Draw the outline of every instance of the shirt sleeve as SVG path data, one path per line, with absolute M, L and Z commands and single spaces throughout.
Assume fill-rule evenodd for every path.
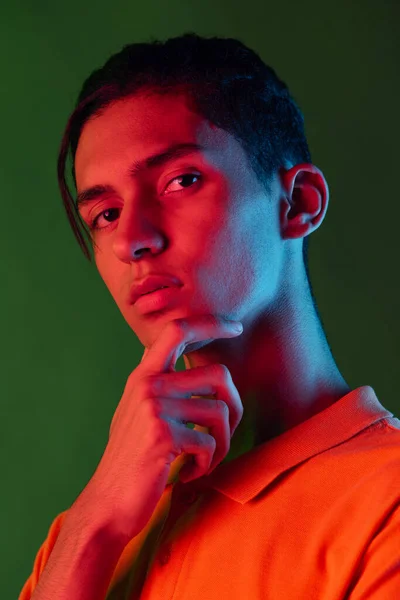
M 400 597 L 400 506 L 398 505 L 395 510 L 390 513 L 383 526 L 373 540 L 364 556 L 359 572 L 360 574 L 353 586 L 351 592 L 348 597 L 349 600 L 393 600 Z
M 34 560 L 33 569 L 23 587 L 17 600 L 30 600 L 34 590 L 37 585 L 40 576 L 46 565 L 52 550 L 55 544 L 65 518 L 67 511 L 64 511 L 57 515 L 53 521 L 49 529 L 48 534 L 38 551 Z

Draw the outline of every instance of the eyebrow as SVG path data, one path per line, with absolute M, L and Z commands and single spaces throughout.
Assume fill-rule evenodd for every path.
M 206 149 L 204 146 L 196 143 L 189 143 L 188 142 L 170 145 L 160 152 L 149 156 L 139 161 L 134 161 L 130 167 L 128 172 L 129 176 L 133 179 L 142 171 L 164 165 L 170 161 L 189 154 L 202 151 Z M 79 210 L 101 196 L 107 193 L 115 193 L 116 191 L 114 187 L 108 184 L 99 184 L 83 190 L 77 195 L 76 206 Z

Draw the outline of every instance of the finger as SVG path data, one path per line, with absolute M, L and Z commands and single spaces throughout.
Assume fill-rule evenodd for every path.
M 214 396 L 214 403 L 217 399 L 224 401 L 228 407 L 229 413 L 230 439 L 232 437 L 243 416 L 244 410 L 243 404 L 238 390 L 235 385 L 228 369 L 215 365 L 208 365 L 200 367 L 195 367 L 184 371 L 171 373 L 165 373 L 154 382 L 155 387 L 154 390 L 155 395 L 177 399 L 178 398 L 186 398 L 191 404 L 196 397 L 208 396 Z
M 232 323 L 223 319 L 210 314 L 186 319 L 178 319 L 168 322 L 164 329 L 154 343 L 149 349 L 146 359 L 146 368 L 156 373 L 165 372 L 175 372 L 176 362 L 184 352 L 188 344 L 200 341 L 210 341 L 216 339 L 233 337 L 238 335 L 242 332 L 234 331 Z

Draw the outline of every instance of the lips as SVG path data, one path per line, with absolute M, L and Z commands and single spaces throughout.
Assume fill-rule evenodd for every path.
M 139 297 L 152 292 L 163 287 L 174 287 L 182 285 L 176 277 L 164 274 L 153 274 L 142 280 L 132 287 L 130 291 L 129 298 L 129 303 L 134 304 Z
M 152 292 L 157 290 L 160 289 L 164 289 L 170 286 L 163 286 L 159 288 L 155 288 L 155 289 L 145 293 L 146 294 L 142 294 L 142 295 L 146 295 L 152 293 Z

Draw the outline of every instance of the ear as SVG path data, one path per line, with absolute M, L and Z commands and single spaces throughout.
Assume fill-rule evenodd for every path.
M 280 203 L 280 224 L 283 239 L 293 239 L 306 237 L 320 226 L 327 211 L 329 200 L 329 190 L 328 185 L 321 171 L 314 164 L 302 163 L 294 166 L 288 170 L 281 168 L 280 173 L 281 184 Z

